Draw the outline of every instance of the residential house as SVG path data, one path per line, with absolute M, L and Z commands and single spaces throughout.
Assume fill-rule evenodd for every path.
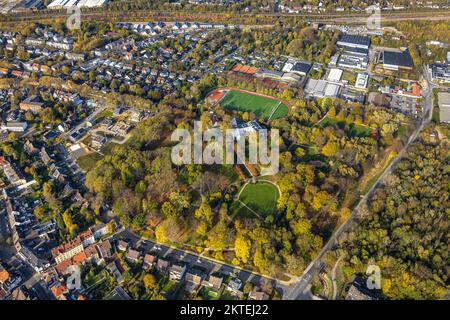
M 101 222 L 89 228 L 89 229 L 92 233 L 95 239 L 97 240 L 99 239 L 108 233 L 108 226 L 105 224 Z
M 145 254 L 144 259 L 144 266 L 146 267 L 153 268 L 155 266 L 158 259 L 157 256 L 149 254 Z
M 108 300 L 131 300 L 131 297 L 127 294 L 125 290 L 119 286 L 116 286 L 114 290 L 110 293 Z
M 99 150 L 100 149 L 108 142 L 108 138 L 107 137 L 96 134 L 93 134 L 91 137 L 91 146 L 95 149 Z
M 227 290 L 233 295 L 237 296 L 241 296 L 242 295 L 242 291 L 241 288 L 243 287 L 243 283 L 241 279 L 237 278 L 232 278 L 229 282 L 227 286 Z
M 114 261 L 113 261 L 109 263 L 106 268 L 110 271 L 116 280 L 119 284 L 123 282 L 124 280 L 122 276 L 122 273 L 117 266 L 116 262 Z
M 30 300 L 30 298 L 28 294 L 23 291 L 22 287 L 17 287 L 11 294 L 9 297 L 10 300 Z
M 136 250 L 132 249 L 129 249 L 126 255 L 126 259 L 132 262 L 138 262 L 140 256 L 140 252 Z
M 56 299 L 61 300 L 67 300 L 66 296 L 64 295 L 68 293 L 68 288 L 62 283 L 58 282 L 51 286 L 50 290 L 53 294 Z
M 185 291 L 192 293 L 198 289 L 201 285 L 205 277 L 205 273 L 201 271 L 196 269 L 192 269 L 188 272 L 186 272 L 185 279 L 186 284 L 185 287 Z
M 96 245 L 92 244 L 87 247 L 86 247 L 84 251 L 86 256 L 87 261 L 91 263 L 97 264 L 100 258 L 100 256 L 97 250 Z
M 39 149 L 34 146 L 33 143 L 28 140 L 27 139 L 24 145 L 25 150 L 27 153 L 27 154 L 31 156 L 36 154 L 39 153 Z
M 33 95 L 21 102 L 19 106 L 21 111 L 29 111 L 35 114 L 36 114 L 42 111 L 44 103 L 40 101 L 40 99 L 37 95 Z
M 186 265 L 177 264 L 173 264 L 169 269 L 169 277 L 170 279 L 175 281 L 179 281 L 182 279 L 186 272 Z
M 251 300 L 269 300 L 269 295 L 262 291 L 261 290 L 259 287 L 255 286 L 249 294 L 248 299 Z
M 8 271 L 1 265 L 0 266 L 0 286 L 4 284 L 5 282 L 9 280 L 10 276 Z
M 117 248 L 121 251 L 127 251 L 129 246 L 128 242 L 127 242 L 123 240 L 119 240 L 118 243 L 118 244 Z
M 53 153 L 49 153 L 45 147 L 42 147 L 40 153 L 41 160 L 43 161 L 45 165 L 47 165 L 54 160 L 55 157 Z
M 84 251 L 84 248 L 91 244 L 95 242 L 92 232 L 89 230 L 82 233 L 72 240 L 53 249 L 52 250 L 52 254 L 57 264 L 58 264 L 64 261 L 72 258 L 76 255 Z
M 101 258 L 104 259 L 110 258 L 112 256 L 113 252 L 111 243 L 109 239 L 105 239 L 107 240 L 100 241 L 97 245 L 97 247 L 100 253 Z
M 156 265 L 156 269 L 161 273 L 166 273 L 169 269 L 171 265 L 170 261 L 159 258 L 157 261 Z
M 208 280 L 203 281 L 203 285 L 206 287 L 207 287 L 216 292 L 219 291 L 222 285 L 223 281 L 223 277 L 216 275 L 211 274 L 208 279 Z

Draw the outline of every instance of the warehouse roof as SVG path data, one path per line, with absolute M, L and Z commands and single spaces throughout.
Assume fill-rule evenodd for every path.
M 450 93 L 443 92 L 439 92 L 438 95 L 439 108 L 440 116 L 440 121 L 443 122 L 450 123 Z
M 370 46 L 370 37 L 357 35 L 343 34 L 339 40 L 339 42 L 344 43 L 349 43 L 353 44 L 358 45 Z
M 308 73 L 311 67 L 312 66 L 308 63 L 302 62 L 296 62 L 291 69 L 290 72 L 298 72 L 306 74 Z
M 383 54 L 383 62 L 384 64 L 400 66 L 401 67 L 407 67 L 412 68 L 414 65 L 408 49 L 407 49 L 402 52 L 388 51 L 384 51 Z

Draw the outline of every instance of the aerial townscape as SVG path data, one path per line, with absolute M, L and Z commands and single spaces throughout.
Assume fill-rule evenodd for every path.
M 444 0 L 272 0 L 0 0 L 0 306 L 10 300 L 448 300 L 450 296 L 450 3 Z M 193 133 L 193 155 L 200 147 L 200 159 L 191 160 L 191 139 L 183 164 L 174 160 L 177 133 Z M 277 168 L 269 172 L 259 144 L 258 159 L 252 162 L 252 142 L 270 136 L 268 148 Z M 232 157 L 217 155 L 222 139 L 216 138 L 226 132 L 235 134 L 229 145 Z M 214 146 L 213 158 L 220 161 L 208 162 L 205 153 Z M 197 127 L 203 129 L 203 141 L 195 141 Z

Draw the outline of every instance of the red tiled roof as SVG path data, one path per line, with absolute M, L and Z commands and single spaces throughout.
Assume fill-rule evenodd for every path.
M 86 239 L 93 236 L 92 231 L 88 230 L 82 233 L 72 240 L 53 249 L 52 248 L 52 253 L 53 257 L 56 257 L 65 252 L 69 251 L 78 246 Z
M 4 270 L 0 270 L 0 282 L 5 282 L 9 279 L 9 275 L 8 271 L 7 271 L 3 269 Z
M 63 293 L 67 292 L 67 287 L 63 284 L 59 284 L 61 285 L 56 285 L 52 287 L 50 289 L 56 298 L 59 298 Z
M 72 261 L 70 260 L 65 260 L 55 266 L 56 269 L 59 274 L 64 273 L 67 268 L 72 265 Z
M 81 264 L 88 259 L 85 252 L 83 251 L 75 255 L 72 259 L 72 264 L 76 265 Z
M 97 255 L 98 253 L 96 248 L 95 245 L 91 245 L 89 246 L 85 249 L 86 258 L 87 256 L 88 260 L 90 258 L 93 256 Z

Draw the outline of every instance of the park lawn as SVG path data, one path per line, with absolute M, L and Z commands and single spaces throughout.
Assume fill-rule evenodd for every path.
M 284 104 L 279 101 L 256 95 L 248 93 L 238 91 L 234 90 L 229 90 L 225 95 L 220 102 L 220 104 L 223 108 L 237 111 L 254 113 L 258 118 L 269 118 L 275 108 L 277 108 L 273 115 L 272 115 L 271 119 L 278 119 L 287 116 L 288 112 L 288 107 Z
M 97 152 L 93 152 L 89 154 L 81 157 L 77 159 L 77 163 L 80 167 L 83 170 L 87 172 L 88 171 L 95 167 L 96 163 L 103 158 L 103 156 Z M 112 142 L 108 142 L 101 150 L 101 154 L 107 155 L 112 154 L 113 148 L 118 145 Z
M 101 155 L 96 152 L 93 152 L 85 156 L 78 158 L 77 163 L 80 167 L 83 170 L 87 172 L 88 171 L 95 167 L 96 163 L 103 158 Z
M 407 130 L 407 126 L 403 125 L 401 125 L 395 133 L 395 137 L 401 137 L 405 134 Z
M 230 206 L 231 219 L 232 218 L 238 217 L 243 218 L 257 218 L 257 217 L 254 213 L 249 210 L 238 201 L 234 201 Z
M 260 215 L 264 218 L 275 213 L 278 196 L 278 191 L 276 187 L 269 183 L 260 181 L 254 184 L 252 183 L 247 184 L 244 189 L 240 195 L 239 199 L 249 207 Z
M 347 128 L 346 126 L 346 122 L 344 121 L 338 121 L 336 118 L 332 117 L 326 116 L 322 122 L 320 124 L 321 127 L 334 126 L 336 126 L 341 129 L 345 131 L 349 137 L 366 137 L 371 135 L 372 130 L 373 129 L 367 126 L 364 126 L 353 123 L 351 123 Z

